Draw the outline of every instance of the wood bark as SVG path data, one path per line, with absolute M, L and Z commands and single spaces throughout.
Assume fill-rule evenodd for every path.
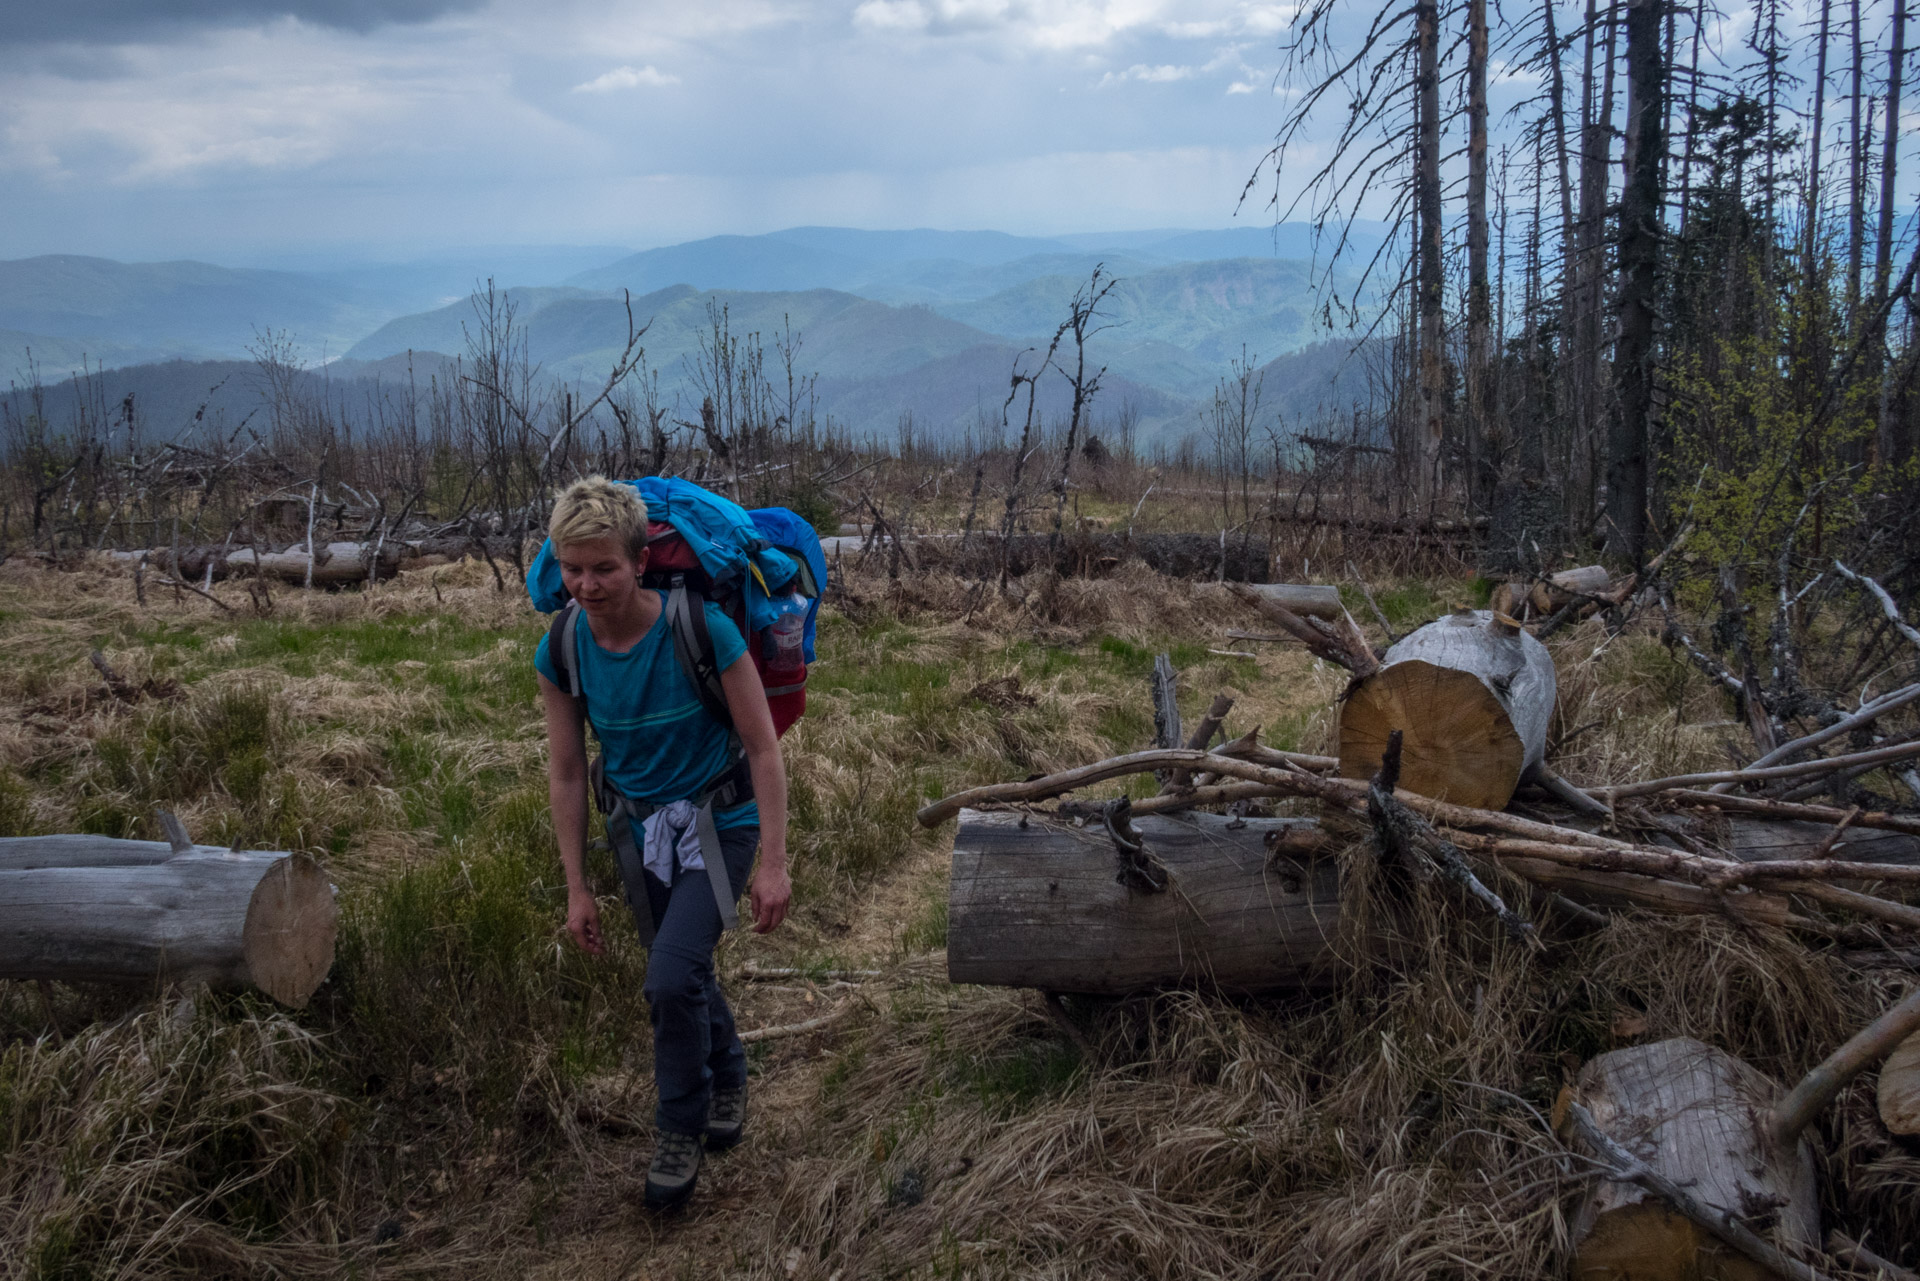
M 1666 78 L 1660 43 L 1664 0 L 1626 0 L 1628 96 L 1624 183 L 1621 201 L 1619 264 L 1618 333 L 1614 361 L 1615 391 L 1609 417 L 1607 518 L 1607 549 L 1639 570 L 1645 562 L 1651 481 L 1655 367 L 1654 354 L 1660 273 L 1661 207 L 1660 175 L 1665 151 L 1663 98 Z
M 1345 612 L 1337 588 L 1329 585 L 1267 584 L 1249 584 L 1246 589 L 1263 599 L 1275 602 L 1298 615 L 1318 617 L 1333 620 L 1340 618 Z
M 1856 314 L 1860 297 L 1864 236 L 1864 203 L 1867 160 L 1863 137 L 1862 110 L 1864 63 L 1860 0 L 1850 0 L 1850 22 L 1852 50 L 1849 137 L 1849 195 L 1847 275 L 1845 283 L 1848 316 Z
M 1489 230 L 1487 209 L 1488 117 L 1487 82 L 1488 40 L 1486 0 L 1468 0 L 1468 113 L 1467 252 L 1468 257 L 1466 386 L 1468 402 L 1463 434 L 1467 463 L 1466 492 L 1470 509 L 1482 509 L 1491 498 L 1493 467 L 1490 402 L 1492 305 L 1488 258 Z
M 1803 291 L 1809 302 L 1816 297 L 1819 278 L 1820 212 L 1822 201 L 1822 149 L 1824 125 L 1824 101 L 1828 78 L 1827 70 L 1831 21 L 1831 0 L 1821 0 L 1817 37 L 1809 136 L 1809 158 L 1803 238 Z
M 1391 730 L 1405 732 L 1402 787 L 1417 794 L 1493 811 L 1505 807 L 1524 771 L 1543 758 L 1547 728 L 1554 708 L 1555 680 L 1551 658 L 1538 640 L 1487 611 L 1464 611 L 1423 627 L 1388 650 L 1377 673 L 1360 682 L 1342 707 L 1339 758 L 1343 778 L 1368 779 L 1378 770 Z
M 1312 826 L 1311 820 L 1255 819 L 1233 821 L 1219 815 L 1139 816 L 1133 822 L 1146 847 L 1172 875 L 1171 892 L 1148 894 L 1128 889 L 1116 879 L 1120 859 L 1112 841 L 1097 823 L 1081 828 L 1015 812 L 962 811 L 954 848 L 950 890 L 948 962 L 952 982 L 1116 995 L 1182 984 L 1239 992 L 1323 986 L 1332 980 L 1332 948 L 1339 924 L 1337 867 L 1330 861 L 1301 863 L 1280 855 L 1270 867 L 1266 836 Z
M 253 986 L 289 1007 L 303 1007 L 331 967 L 338 918 L 333 890 L 320 866 L 305 855 L 271 851 L 237 852 L 196 845 L 176 855 L 166 843 L 70 836 L 0 839 L 0 978 L 147 983 L 204 981 L 221 986 Z
M 1420 516 L 1432 518 L 1439 495 L 1444 438 L 1445 371 L 1443 314 L 1444 286 L 1439 91 L 1439 0 L 1415 0 L 1413 12 L 1416 29 L 1417 59 L 1416 209 L 1419 250 L 1416 284 L 1419 313 L 1419 385 L 1421 406 L 1414 463 L 1416 470 L 1414 490 Z
M 1534 582 L 1527 594 L 1527 601 L 1537 613 L 1549 613 L 1570 603 L 1579 597 L 1601 595 L 1609 591 L 1612 585 L 1610 573 L 1604 566 L 1592 565 L 1554 573 L 1545 582 Z
M 1816 1248 L 1820 1239 L 1812 1151 L 1802 1142 L 1780 1151 L 1766 1137 L 1771 1110 L 1782 1093 L 1778 1084 L 1735 1057 L 1688 1037 L 1611 1051 L 1588 1062 L 1574 1085 L 1575 1100 L 1587 1108 L 1599 1130 L 1670 1184 L 1683 1188 L 1711 1213 L 1732 1217 L 1764 1236 L 1771 1227 L 1784 1242 Z M 1576 1276 L 1758 1281 L 1771 1275 L 1636 1183 L 1604 1181 L 1592 1187 L 1572 1220 Z
M 1729 852 L 1743 861 L 1785 861 L 1819 857 L 1858 863 L 1877 863 L 1898 866 L 1920 866 L 1920 837 L 1898 832 L 1849 826 L 1838 841 L 1820 851 L 1834 830 L 1834 825 L 1814 822 L 1759 819 L 1743 815 L 1729 816 Z
M 1907 0 L 1894 0 L 1891 24 L 1880 196 L 1877 225 L 1873 296 L 1881 332 L 1874 349 L 1877 356 L 1883 352 L 1886 320 L 1883 312 L 1891 278 L 1898 144 L 1902 135 L 1900 109 L 1903 84 Z M 1876 448 L 1878 460 L 1889 465 L 1900 459 L 1892 412 L 1893 378 L 1882 378 L 1877 415 Z

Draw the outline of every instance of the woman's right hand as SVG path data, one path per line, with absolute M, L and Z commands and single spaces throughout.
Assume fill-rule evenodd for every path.
M 604 953 L 604 940 L 596 901 L 588 891 L 582 888 L 569 891 L 567 929 L 577 945 L 592 956 Z

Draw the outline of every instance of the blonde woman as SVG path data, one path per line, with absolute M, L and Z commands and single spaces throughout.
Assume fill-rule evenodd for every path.
M 735 899 L 746 889 L 756 932 L 774 930 L 786 916 L 792 891 L 786 865 L 786 779 L 764 688 L 736 624 L 711 603 L 704 610 L 732 725 L 708 713 L 676 654 L 664 594 L 640 584 L 648 559 L 646 506 L 634 487 L 595 477 L 573 483 L 556 502 L 548 530 L 566 588 L 581 609 L 564 662 L 579 677 L 580 700 L 555 661 L 551 632 L 535 653 L 550 749 L 549 782 L 554 829 L 568 885 L 568 931 L 580 948 L 598 956 L 605 948 L 598 908 L 583 875 L 589 772 L 582 732 L 590 720 L 603 753 L 593 772 L 603 809 L 626 822 L 645 871 L 622 867 L 636 919 L 653 929 L 644 991 L 649 1002 L 657 1088 L 656 1144 L 644 1196 L 649 1209 L 672 1209 L 692 1195 L 705 1149 L 721 1150 L 741 1141 L 746 1115 L 746 1058 L 714 971 L 713 952 Z

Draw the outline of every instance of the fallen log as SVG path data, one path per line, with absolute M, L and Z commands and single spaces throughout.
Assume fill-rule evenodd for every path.
M 177 850 L 165 842 L 130 841 L 90 836 L 0 838 L 0 978 L 147 983 L 204 981 L 219 986 L 253 986 L 285 1005 L 302 1008 L 330 970 L 338 918 L 333 890 L 320 866 L 306 855 L 271 851 L 239 852 L 200 845 Z
M 511 540 L 497 534 L 481 539 L 466 536 L 405 539 L 391 537 L 362 542 L 334 540 L 314 547 L 314 584 L 340 585 L 368 580 L 372 562 L 378 557 L 378 579 L 419 565 L 438 564 L 483 550 L 498 557 L 509 554 Z M 183 581 L 219 581 L 238 576 L 258 575 L 292 583 L 305 583 L 309 557 L 304 542 L 278 551 L 245 547 L 209 545 L 179 548 L 178 565 Z M 128 565 L 145 564 L 171 571 L 176 557 L 172 548 L 108 552 L 113 561 Z
M 1494 811 L 1507 805 L 1524 772 L 1544 758 L 1546 734 L 1556 698 L 1554 668 L 1545 647 L 1507 618 L 1488 611 L 1462 611 L 1421 628 L 1386 651 L 1378 671 L 1359 680 L 1342 708 L 1339 752 L 1341 777 L 1365 780 L 1378 771 L 1391 730 L 1404 731 L 1403 786 L 1423 796 Z
M 1804 820 L 1819 823 L 1836 823 L 1849 818 L 1850 827 L 1875 829 L 1920 835 L 1920 816 L 1902 815 L 1879 811 L 1854 811 L 1835 807 L 1779 801 L 1769 798 L 1761 798 L 1677 788 L 1661 794 L 1663 802 L 1690 807 L 1717 808 L 1728 812 L 1780 820 Z
M 1781 1087 L 1736 1057 L 1687 1037 L 1611 1051 L 1588 1062 L 1579 1073 L 1568 1112 L 1578 1122 L 1581 1107 L 1592 1120 L 1582 1142 L 1613 1174 L 1590 1189 L 1571 1221 L 1575 1276 L 1662 1279 L 1820 1275 L 1791 1261 L 1755 1234 L 1770 1229 L 1786 1244 L 1816 1249 L 1820 1238 L 1812 1151 L 1800 1140 L 1779 1148 L 1769 1140 L 1769 1123 Z
M 1760 819 L 1742 815 L 1729 816 L 1727 847 L 1733 856 L 1744 861 L 1798 861 L 1820 859 L 1905 867 L 1920 866 L 1920 836 L 1894 831 L 1870 829 L 1849 823 L 1838 839 L 1828 844 L 1842 819 L 1833 823 Z
M 1104 828 L 1093 822 L 1082 828 L 1014 812 L 962 811 L 952 859 L 947 954 L 951 982 L 1115 995 L 1180 984 L 1198 984 L 1234 992 L 1325 986 L 1332 978 L 1332 948 L 1339 921 L 1338 871 L 1332 861 L 1296 862 L 1281 853 L 1270 867 L 1267 835 L 1306 825 L 1312 820 L 1231 820 L 1210 814 L 1134 818 L 1137 835 L 1172 877 L 1168 893 L 1141 892 L 1119 883 L 1120 856 Z
M 1345 612 L 1337 587 L 1324 585 L 1268 584 L 1249 584 L 1246 589 L 1259 597 L 1276 603 L 1298 615 L 1324 618 L 1331 621 L 1342 617 Z
M 1640 844 L 1492 810 L 1477 809 L 1401 791 L 1395 797 L 1427 819 L 1454 828 L 1453 840 L 1462 848 L 1502 860 L 1542 860 L 1606 874 L 1619 874 L 1691 884 L 1723 898 L 1725 910 L 1739 914 L 1752 892 L 1737 883 L 1750 875 L 1781 882 L 1773 890 L 1794 893 L 1903 928 L 1920 929 L 1920 909 L 1824 882 L 1831 880 L 1910 879 L 1911 868 L 1804 859 L 1772 866 Z M 1183 749 L 1137 752 L 1035 779 L 972 788 L 925 805 L 916 816 L 921 824 L 935 828 L 967 807 L 1037 802 L 1116 777 L 1175 767 L 1210 769 L 1218 777 L 1246 780 L 1252 787 L 1225 786 L 1195 789 L 1217 799 L 1246 799 L 1256 795 L 1314 798 L 1324 803 L 1328 817 L 1366 814 L 1367 784 L 1356 780 L 1324 777 L 1295 768 L 1276 768 Z M 1196 797 L 1175 794 L 1139 802 L 1136 813 L 1176 808 L 1199 802 Z
M 1555 573 L 1532 584 L 1526 598 L 1536 614 L 1544 615 L 1582 598 L 1596 597 L 1608 592 L 1612 585 L 1611 576 L 1604 566 L 1591 565 Z

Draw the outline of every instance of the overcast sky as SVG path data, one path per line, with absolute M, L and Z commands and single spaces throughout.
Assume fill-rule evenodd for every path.
M 323 252 L 370 258 L 486 244 L 603 244 L 640 248 L 724 232 L 759 232 L 797 224 L 1000 229 L 1028 233 L 1233 225 L 1236 199 L 1285 110 L 1273 87 L 1289 6 L 1226 0 L 539 0 L 0 0 L 0 258 L 66 251 L 127 258 L 190 256 L 234 264 Z M 1725 38 L 1735 43 L 1746 10 L 1733 5 Z M 1511 98 L 1529 87 L 1511 79 L 1495 93 Z M 1238 220 L 1271 218 L 1256 200 Z

